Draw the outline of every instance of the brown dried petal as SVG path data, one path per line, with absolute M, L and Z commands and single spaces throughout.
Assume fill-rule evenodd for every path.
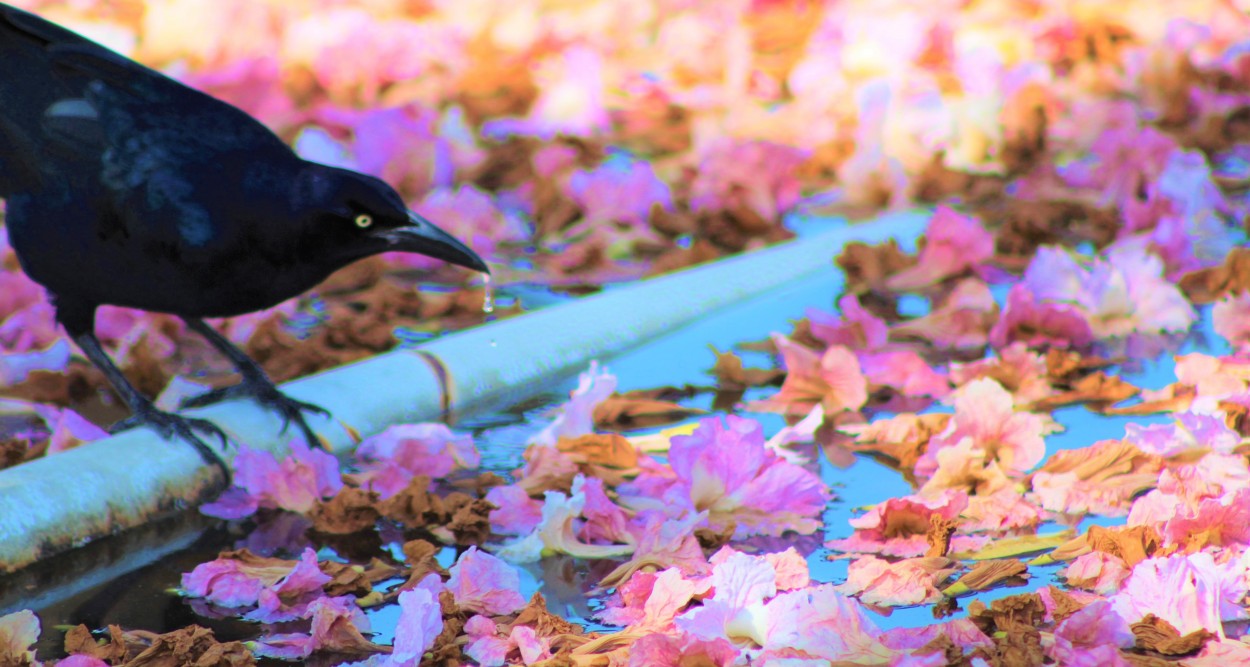
M 591 464 L 621 469 L 628 469 L 636 467 L 638 463 L 638 450 L 626 438 L 618 434 L 590 434 L 573 438 L 560 438 L 556 446 L 557 450 L 567 455 L 571 460 L 580 465 Z
M 720 352 L 712 348 L 717 358 L 716 362 L 711 370 L 712 374 L 716 376 L 718 389 L 728 391 L 741 391 L 750 387 L 771 385 L 779 383 L 785 377 L 785 371 L 780 369 L 745 368 L 739 355 L 732 352 Z
M 949 554 L 951 539 L 957 529 L 957 523 L 933 513 L 930 517 L 930 525 L 925 537 L 929 546 L 924 555 L 926 557 L 944 557 Z
M 1201 629 L 1182 636 L 1177 629 L 1168 622 L 1152 614 L 1147 614 L 1142 620 L 1130 626 L 1135 638 L 1135 644 L 1138 648 L 1153 651 L 1169 656 L 1177 656 L 1193 654 L 1202 649 L 1206 642 L 1214 638 L 1215 634 L 1205 629 Z
M 961 577 L 954 583 L 961 584 L 972 591 L 979 591 L 988 589 L 1002 581 L 1023 575 L 1027 572 L 1027 566 L 1021 561 L 1014 559 L 1003 559 L 977 562 L 972 569 Z
M 1199 304 L 1211 303 L 1226 295 L 1250 290 L 1250 248 L 1233 248 L 1220 266 L 1191 271 L 1181 276 L 1177 284 L 1192 303 Z
M 372 529 L 381 515 L 378 509 L 379 493 L 353 487 L 344 487 L 331 500 L 318 503 L 310 514 L 315 531 L 326 534 L 344 535 Z
M 249 667 L 256 664 L 254 657 L 241 642 L 218 643 L 211 630 L 197 625 L 159 635 L 148 633 L 127 633 L 128 644 L 137 639 L 141 645 L 148 645 L 126 662 L 126 667 Z
M 1131 569 L 1138 563 L 1159 553 L 1162 545 L 1162 538 L 1152 526 L 1140 526 L 1116 528 L 1107 528 L 1095 525 L 1090 527 L 1087 536 L 1087 543 L 1091 549 L 1113 555 L 1124 561 L 1127 568 Z

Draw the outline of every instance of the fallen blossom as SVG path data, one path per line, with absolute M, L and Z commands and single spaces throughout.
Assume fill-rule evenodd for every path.
M 1217 302 L 1212 309 L 1212 317 L 1215 332 L 1226 339 L 1235 348 L 1240 348 L 1250 344 L 1250 291 L 1243 291 L 1235 295 L 1226 295 Z
M 672 631 L 674 619 L 698 598 L 705 596 L 714 584 L 710 578 L 689 579 L 678 568 L 668 568 L 660 572 L 636 571 L 627 582 L 619 586 L 616 594 L 610 598 L 606 607 L 595 615 L 598 619 L 609 624 L 624 626 L 628 632 L 648 632 L 663 633 Z
M 257 620 L 287 620 L 300 617 L 309 603 L 322 595 L 322 586 L 332 579 L 320 570 L 315 551 L 306 547 L 298 561 L 256 556 L 247 551 L 225 552 L 215 560 L 198 565 L 190 572 L 183 575 L 181 583 L 185 594 L 225 608 L 257 608 L 250 613 L 257 615 Z
M 757 411 L 773 411 L 796 416 L 806 416 L 816 404 L 822 404 L 827 415 L 859 410 L 868 400 L 868 382 L 862 371 L 856 355 L 843 346 L 835 345 L 820 354 L 779 334 L 774 334 L 772 338 L 783 358 L 787 373 L 780 391 L 768 398 L 750 403 L 746 408 Z
M 1049 345 L 1065 348 L 1084 349 L 1092 343 L 1094 336 L 1089 322 L 1080 310 L 1071 304 L 1042 301 L 1025 284 L 1016 284 L 1009 290 L 1006 301 L 998 320 L 990 330 L 988 339 L 992 348 L 1001 349 L 1015 342 L 1022 342 L 1033 348 Z
M 700 165 L 691 190 L 691 205 L 694 210 L 726 211 L 741 216 L 745 215 L 753 218 L 753 223 L 767 228 L 780 224 L 780 217 L 797 203 L 800 195 L 800 184 L 797 171 L 808 155 L 806 150 L 765 141 L 744 141 L 723 137 L 712 141 L 698 158 Z
M 837 301 L 841 316 L 835 316 L 810 308 L 806 313 L 812 336 L 829 346 L 838 345 L 854 350 L 873 350 L 883 347 L 888 341 L 889 329 L 885 321 L 863 308 L 855 294 L 846 294 Z
M 517 485 L 493 486 L 486 494 L 486 500 L 496 507 L 490 514 L 492 532 L 501 535 L 522 535 L 530 532 L 541 522 L 543 502 L 532 498 L 527 491 Z
M 992 257 L 994 252 L 993 236 L 976 218 L 960 214 L 950 207 L 942 205 L 937 207 L 929 222 L 917 264 L 890 277 L 886 284 L 891 290 L 906 291 L 929 286 L 977 268 Z
M 300 439 L 291 441 L 291 453 L 279 463 L 272 453 L 242 445 L 232 464 L 235 470 L 234 484 L 215 501 L 201 506 L 201 512 L 221 518 L 235 519 L 250 516 L 260 508 L 274 508 L 303 513 L 309 512 L 319 500 L 334 496 L 343 487 L 337 458 L 323 450 L 311 448 Z
M 519 575 L 513 567 L 496 557 L 470 546 L 448 570 L 450 575 L 445 587 L 452 592 L 458 606 L 462 609 L 476 613 L 500 616 L 514 613 L 525 606 L 526 600 L 521 596 Z
M 823 482 L 814 474 L 781 458 L 765 446 L 761 425 L 753 420 L 730 415 L 723 420 L 716 418 L 704 419 L 690 436 L 674 436 L 668 458 L 675 479 L 666 480 L 662 498 L 644 492 L 652 476 L 645 472 L 633 482 L 618 489 L 623 505 L 639 509 L 654 507 L 675 516 L 685 512 L 708 512 L 708 525 L 718 530 L 735 525 L 735 536 L 762 535 L 780 535 L 789 530 L 810 535 L 820 524 L 818 516 L 830 494 Z
M 561 437 L 575 437 L 593 432 L 593 411 L 595 406 L 614 393 L 617 386 L 617 378 L 605 369 L 601 369 L 597 362 L 592 361 L 588 370 L 579 375 L 578 386 L 571 392 L 569 401 L 558 408 L 557 413 L 551 423 L 532 439 L 530 443 L 551 446 Z
M 415 588 L 401 592 L 397 598 L 401 609 L 394 637 L 393 651 L 388 660 L 388 664 L 397 667 L 415 667 L 421 662 L 422 657 L 442 631 L 444 623 L 438 598 L 430 578 L 438 579 L 436 574 L 431 574 Z
M 385 497 L 392 496 L 404 487 L 411 477 L 422 475 L 434 478 L 444 477 L 454 470 L 475 469 L 480 463 L 480 455 L 470 435 L 453 433 L 445 424 L 435 423 L 393 425 L 388 427 L 383 432 L 362 441 L 354 454 L 361 467 L 361 472 L 355 475 L 361 487 L 378 491 Z
M 969 496 L 964 491 L 947 490 L 927 497 L 913 495 L 889 499 L 870 508 L 866 514 L 848 520 L 854 531 L 851 537 L 831 540 L 825 544 L 828 548 L 851 553 L 871 553 L 899 557 L 913 557 L 923 555 L 930 545 L 927 538 L 932 523 L 935 518 L 954 522 L 968 506 Z
M 494 551 L 505 560 L 516 563 L 534 562 L 544 555 L 563 553 L 582 558 L 605 558 L 630 555 L 636 547 L 632 544 L 592 544 L 580 541 L 576 538 L 577 523 L 581 518 L 586 502 L 586 494 L 575 492 L 570 495 L 557 491 L 547 491 L 544 495 L 542 518 L 538 526 L 529 534 L 502 545 Z
M 662 667 L 692 664 L 704 665 L 708 667 L 731 667 L 737 663 L 740 653 L 728 640 L 721 638 L 710 640 L 702 640 L 687 635 L 675 636 L 656 633 L 641 637 L 630 648 L 629 667 Z
M 40 620 L 31 610 L 20 610 L 0 617 L 0 663 L 19 665 L 35 664 L 35 652 L 30 648 L 38 639 L 40 631 Z
M 851 562 L 846 582 L 834 588 L 842 594 L 856 596 L 865 604 L 881 606 L 907 606 L 935 602 L 944 597 L 938 587 L 959 568 L 955 562 L 943 557 L 912 558 L 895 562 L 888 562 L 867 554 Z
M 1118 649 L 1131 647 L 1135 641 L 1128 622 L 1111 608 L 1111 603 L 1105 600 L 1099 600 L 1086 605 L 1058 623 L 1053 632 L 1054 643 L 1046 648 L 1046 654 L 1058 664 L 1080 667 L 1094 667 L 1109 666 L 1126 667 L 1130 664 L 1119 653 Z
M 318 651 L 337 653 L 373 653 L 386 648 L 365 639 L 364 635 L 370 631 L 370 622 L 352 596 L 321 597 L 309 604 L 306 613 L 311 620 L 310 633 L 279 633 L 262 635 L 256 642 L 253 652 L 258 656 L 292 660 L 303 659 Z
M 1016 410 L 1012 395 L 993 379 L 983 378 L 966 383 L 954 393 L 955 414 L 946 429 L 931 440 L 928 449 L 915 466 L 917 474 L 928 477 L 933 476 L 938 467 L 937 456 L 944 448 L 953 446 L 965 439 L 971 441 L 972 446 L 985 452 L 987 461 L 994 461 L 1007 475 L 1020 475 L 1040 462 L 1045 454 L 1044 436 L 1057 428 L 1049 416 Z
M 1205 629 L 1220 637 L 1224 637 L 1223 622 L 1245 619 L 1250 616 L 1240 604 L 1245 592 L 1246 565 L 1239 559 L 1224 565 L 1217 564 L 1210 553 L 1201 553 L 1152 558 L 1137 564 L 1119 592 L 1110 598 L 1114 611 L 1132 624 L 1151 614 L 1171 624 L 1183 635 Z
M 1131 571 L 1119 557 L 1100 551 L 1095 551 L 1077 557 L 1064 570 L 1063 575 L 1068 585 L 1072 587 L 1089 590 L 1102 595 L 1109 595 L 1117 592 Z

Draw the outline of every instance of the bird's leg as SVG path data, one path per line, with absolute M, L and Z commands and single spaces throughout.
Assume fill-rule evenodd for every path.
M 299 426 L 310 446 L 325 447 L 321 439 L 309 425 L 303 415 L 304 410 L 329 417 L 329 412 L 318 406 L 290 398 L 281 392 L 260 366 L 229 340 L 202 320 L 193 318 L 183 318 L 187 325 L 206 339 L 232 362 L 242 377 L 240 384 L 212 390 L 184 401 L 183 405 L 187 407 L 201 406 L 227 399 L 241 397 L 251 397 L 264 406 L 276 411 L 283 419 L 283 434 L 293 421 Z
M 150 426 L 162 436 L 167 439 L 177 436 L 194 446 L 205 462 L 222 470 L 227 486 L 233 478 L 229 465 L 221 455 L 214 450 L 195 433 L 196 428 L 221 439 L 223 447 L 228 444 L 227 436 L 219 427 L 207 420 L 191 418 L 159 410 L 151 401 L 136 390 L 103 349 L 95 333 L 87 332 L 73 336 L 75 341 L 85 354 L 103 373 L 132 412 L 131 416 L 113 425 L 108 431 L 116 432 L 139 426 Z

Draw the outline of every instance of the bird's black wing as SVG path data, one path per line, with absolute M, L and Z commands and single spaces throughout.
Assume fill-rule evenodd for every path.
M 0 196 L 38 188 L 40 179 L 54 178 L 102 186 L 110 193 L 127 233 L 165 244 L 203 246 L 212 228 L 203 195 L 219 196 L 229 189 L 222 179 L 243 178 L 238 174 L 222 174 L 225 155 L 249 154 L 257 161 L 295 159 L 288 146 L 263 125 L 238 108 L 189 87 L 33 14 L 0 4 Z M 198 193 L 205 182 L 217 186 L 213 193 Z

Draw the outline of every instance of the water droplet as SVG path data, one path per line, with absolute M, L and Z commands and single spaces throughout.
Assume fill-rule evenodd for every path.
M 484 290 L 482 312 L 489 315 L 494 312 L 494 298 L 492 289 L 491 278 L 490 274 L 484 274 Z
M 497 343 L 496 340 L 492 339 L 490 342 L 490 346 L 493 347 L 497 347 Z

